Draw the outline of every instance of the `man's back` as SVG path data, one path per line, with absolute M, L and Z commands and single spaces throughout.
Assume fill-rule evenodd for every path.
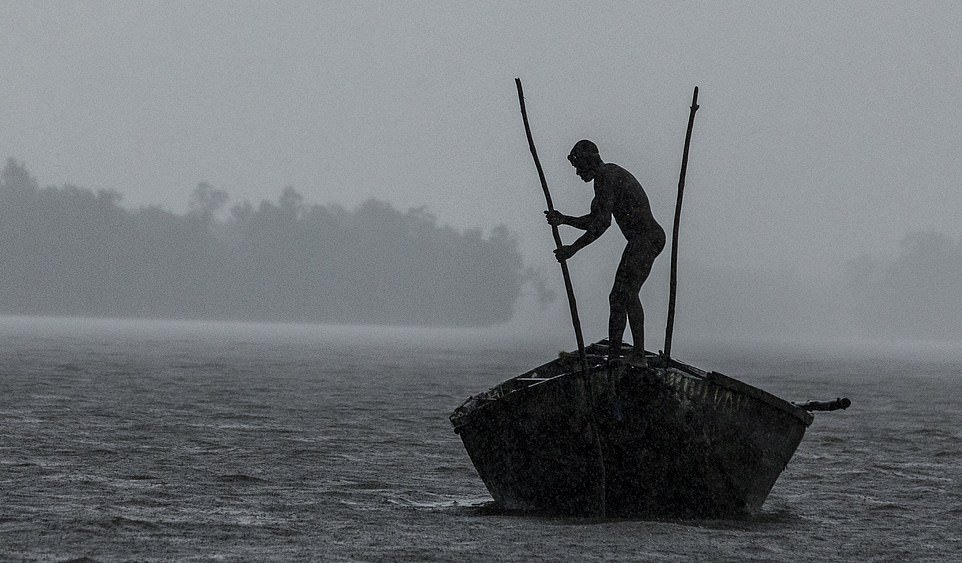
M 630 241 L 640 237 L 651 241 L 664 240 L 665 235 L 664 231 L 653 217 L 647 195 L 641 185 L 631 173 L 616 164 L 604 163 L 594 181 L 595 195 L 602 210 L 610 211 L 626 239 Z

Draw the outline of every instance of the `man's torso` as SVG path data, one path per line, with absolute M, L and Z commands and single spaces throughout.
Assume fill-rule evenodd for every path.
M 595 197 L 603 202 L 610 198 L 612 215 L 626 239 L 630 242 L 640 239 L 649 244 L 664 245 L 665 232 L 653 217 L 648 198 L 641 185 L 628 171 L 613 163 L 605 163 L 601 172 L 594 180 Z

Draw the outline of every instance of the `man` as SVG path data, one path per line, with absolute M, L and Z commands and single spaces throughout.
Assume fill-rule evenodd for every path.
M 594 195 L 589 214 L 579 217 L 566 216 L 555 210 L 545 212 L 548 223 L 552 225 L 570 225 L 586 232 L 573 243 L 554 250 L 559 262 L 566 260 L 602 235 L 610 225 L 613 215 L 627 241 L 610 294 L 609 340 L 610 346 L 609 361 L 625 361 L 637 367 L 647 366 L 644 354 L 644 313 L 639 293 L 650 272 L 654 260 L 665 246 L 666 238 L 664 231 L 652 215 L 648 198 L 640 183 L 627 171 L 616 164 L 603 162 L 596 145 L 588 140 L 581 140 L 574 145 L 568 157 L 578 176 L 585 182 L 594 181 Z M 626 317 L 631 329 L 635 352 L 627 359 L 621 359 L 622 339 L 626 324 Z

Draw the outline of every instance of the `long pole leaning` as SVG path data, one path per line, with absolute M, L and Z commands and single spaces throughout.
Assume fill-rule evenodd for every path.
M 566 261 L 560 261 L 563 276 L 573 325 L 578 347 L 580 363 L 583 373 L 587 374 L 588 368 L 583 337 L 574 294 L 569 272 Z M 547 183 L 536 149 L 530 128 L 526 111 L 524 97 L 520 78 L 515 78 L 522 117 L 529 147 L 540 179 L 549 212 L 554 209 Z M 557 226 L 551 225 L 554 240 L 557 248 L 561 248 L 563 244 Z
M 696 111 L 700 108 L 697 103 L 698 93 L 697 85 L 694 89 L 685 141 L 680 173 L 674 219 L 672 239 L 670 275 L 670 287 L 668 313 L 667 319 L 664 352 L 665 358 L 670 360 L 675 312 L 675 307 L 677 280 L 677 256 L 680 218 L 689 152 L 690 143 Z

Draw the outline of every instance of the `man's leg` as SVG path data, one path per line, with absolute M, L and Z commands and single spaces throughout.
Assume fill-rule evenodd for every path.
M 627 312 L 627 316 L 632 335 L 634 347 L 638 353 L 643 353 L 644 349 L 645 333 L 645 329 L 644 324 L 645 320 L 643 307 L 639 296 L 637 293 L 630 299 Z
M 609 340 L 611 347 L 611 356 L 615 357 L 620 352 L 626 321 L 630 324 L 635 351 L 629 362 L 640 367 L 645 365 L 644 346 L 644 311 L 639 295 L 641 287 L 648 277 L 654 260 L 660 249 L 638 242 L 630 242 L 626 247 L 617 271 L 613 288 L 609 297 L 611 312 L 609 323 Z
M 609 320 L 609 356 L 614 359 L 620 355 L 623 336 L 630 308 L 632 306 L 631 299 L 632 274 L 635 268 L 633 266 L 632 246 L 630 243 L 625 249 L 621 260 L 617 269 L 613 286 L 609 296 L 610 313 Z
M 625 304 L 625 299 L 628 295 L 621 291 L 616 291 L 613 289 L 609 296 L 610 311 L 608 331 L 609 335 L 609 358 L 617 358 L 621 352 L 622 341 L 627 319 L 627 308 Z
M 643 358 L 645 347 L 645 329 L 644 324 L 645 320 L 644 311 L 640 297 L 640 290 L 650 273 L 654 260 L 659 253 L 653 249 L 645 249 L 640 260 L 635 263 L 628 287 L 629 297 L 627 312 L 628 322 L 631 329 L 635 351 Z

